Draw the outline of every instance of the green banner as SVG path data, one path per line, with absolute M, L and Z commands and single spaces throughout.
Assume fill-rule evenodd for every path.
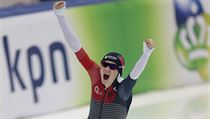
M 80 39 L 82 45 L 89 55 L 95 62 L 99 63 L 103 55 L 111 51 L 115 51 L 121 53 L 125 58 L 126 66 L 122 77 L 126 77 L 130 72 L 135 64 L 142 54 L 143 46 L 143 41 L 147 38 L 152 38 L 155 42 L 156 48 L 151 56 L 147 65 L 144 71 L 141 75 L 133 91 L 135 93 L 165 89 L 199 83 L 204 83 L 209 81 L 209 71 L 208 69 L 209 55 L 206 57 L 196 58 L 192 62 L 188 59 L 186 62 L 190 65 L 194 66 L 194 70 L 184 66 L 180 60 L 179 54 L 181 49 L 181 54 L 185 51 L 177 38 L 179 39 L 179 28 L 176 24 L 175 6 L 173 1 L 135 0 L 123 0 L 121 1 L 111 2 L 107 3 L 73 8 L 69 8 L 66 13 L 70 23 Z M 205 28 L 205 42 L 197 47 L 192 46 L 194 50 L 201 48 L 205 53 L 210 54 L 210 47 L 207 41 L 209 38 L 209 34 L 207 34 L 207 28 L 208 30 L 210 25 L 209 18 L 210 14 L 207 13 L 200 15 L 204 20 Z M 90 80 L 84 69 L 78 65 L 80 72 L 77 72 L 81 77 L 80 81 L 84 88 L 83 92 L 89 92 L 90 88 L 87 84 L 90 84 Z M 196 24 L 196 33 L 200 33 L 200 26 Z M 85 101 L 89 100 L 89 96 L 83 96 Z

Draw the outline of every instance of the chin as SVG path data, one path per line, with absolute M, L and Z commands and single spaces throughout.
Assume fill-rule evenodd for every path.
M 106 80 L 102 78 L 101 82 L 102 80 L 102 84 L 104 84 L 104 85 L 110 82 L 109 78 L 108 80 L 107 78 Z

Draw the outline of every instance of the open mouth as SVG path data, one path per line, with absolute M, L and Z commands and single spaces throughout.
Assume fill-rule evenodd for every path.
M 107 80 L 109 77 L 109 75 L 105 74 L 103 76 L 104 80 Z

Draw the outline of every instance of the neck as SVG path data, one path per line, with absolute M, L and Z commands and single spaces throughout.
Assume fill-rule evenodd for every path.
M 112 85 L 109 84 L 104 84 L 105 88 L 108 88 Z

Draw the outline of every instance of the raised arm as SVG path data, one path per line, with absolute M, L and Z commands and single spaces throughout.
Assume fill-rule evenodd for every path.
M 143 44 L 143 53 L 142 55 L 137 62 L 131 72 L 125 80 L 123 80 L 123 81 L 119 87 L 119 93 L 120 97 L 124 100 L 126 100 L 131 96 L 132 92 L 132 90 L 136 82 L 136 81 L 139 77 L 145 68 L 146 65 L 148 61 L 150 56 L 154 49 L 154 44 L 152 40 L 153 39 L 147 39 Z
M 66 2 L 64 1 L 59 1 L 54 3 L 53 8 L 55 14 L 58 20 L 60 26 L 63 32 L 64 36 L 70 47 L 76 55 L 78 59 L 83 66 L 86 70 L 90 69 L 94 64 L 94 63 L 89 57 L 85 51 L 82 47 L 80 43 L 79 39 L 68 24 L 65 18 L 64 14 L 66 6 Z
M 58 20 L 60 26 L 63 32 L 64 36 L 70 47 L 75 53 L 79 51 L 81 49 L 81 45 L 79 39 L 76 34 L 75 34 L 71 28 L 68 24 L 66 20 L 64 15 L 66 4 L 66 2 L 64 1 L 58 1 L 60 2 L 55 2 L 53 8 L 55 14 Z
M 152 40 L 153 39 L 147 39 L 143 44 L 143 53 L 142 55 L 135 65 L 130 74 L 131 79 L 135 80 L 139 78 L 139 77 L 142 73 L 145 68 L 146 65 L 148 61 L 150 56 L 154 49 L 154 44 Z

